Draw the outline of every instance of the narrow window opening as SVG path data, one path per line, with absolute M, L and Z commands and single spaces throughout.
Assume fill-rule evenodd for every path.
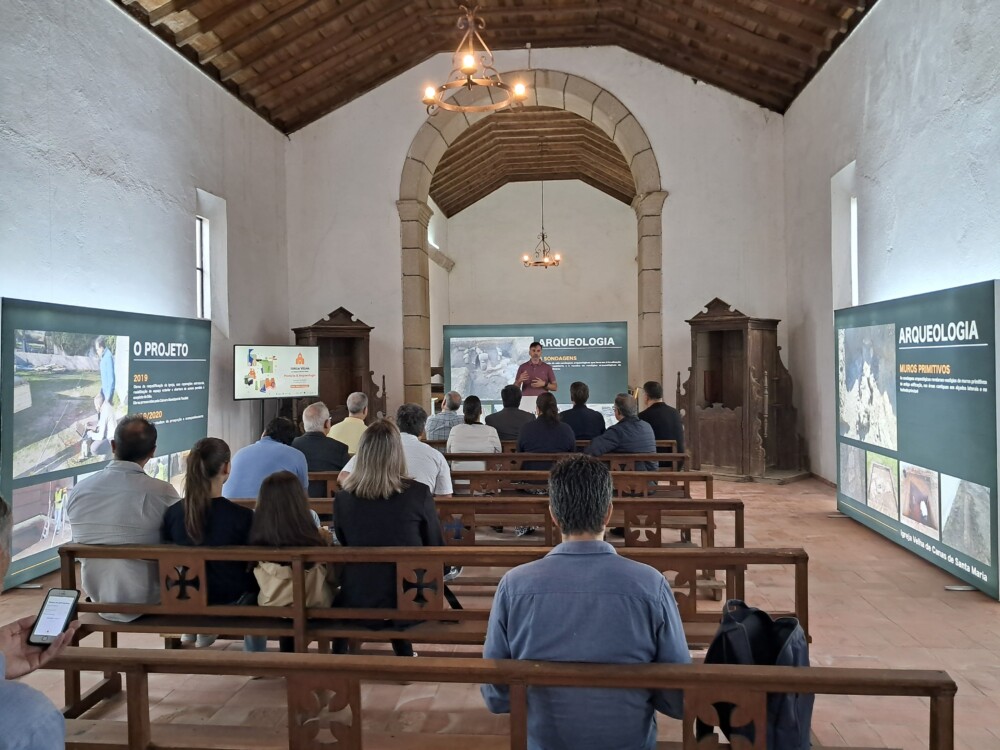
M 204 217 L 196 216 L 196 261 L 195 265 L 196 273 L 197 317 L 204 319 L 211 319 L 211 286 L 209 221 Z
M 850 202 L 850 249 L 851 271 L 851 305 L 856 307 L 859 303 L 859 277 L 858 254 L 858 200 L 856 195 L 851 195 Z

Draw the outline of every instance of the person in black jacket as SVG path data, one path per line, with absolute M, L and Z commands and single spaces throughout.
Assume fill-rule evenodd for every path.
M 302 414 L 303 426 L 306 432 L 292 441 L 292 446 L 302 452 L 305 456 L 309 472 L 340 472 L 349 460 L 348 447 L 345 443 L 328 437 L 332 422 L 328 407 L 322 402 L 316 402 L 306 407 Z M 308 496 L 312 498 L 328 497 L 326 481 L 309 481 Z
M 521 389 L 515 385 L 507 385 L 501 391 L 501 398 L 504 406 L 502 410 L 486 416 L 484 420 L 486 424 L 496 429 L 501 441 L 507 440 L 513 441 L 518 439 L 521 428 L 526 424 L 534 421 L 533 415 L 519 408 L 522 398 Z
M 676 440 L 676 452 L 684 452 L 684 445 L 683 426 L 681 416 L 678 410 L 663 402 L 663 387 L 658 381 L 648 381 L 642 387 L 648 405 L 646 409 L 639 413 L 639 419 L 649 424 L 652 428 L 656 440 Z
M 572 428 L 561 422 L 556 399 L 551 393 L 543 393 L 536 397 L 536 407 L 537 419 L 525 424 L 520 431 L 517 443 L 517 453 L 563 453 L 574 452 L 576 438 Z M 551 466 L 551 462 L 541 461 L 523 463 L 522 470 L 548 470 Z
M 222 486 L 230 474 L 231 452 L 226 442 L 217 438 L 208 437 L 197 441 L 188 454 L 184 496 L 181 501 L 169 507 L 164 515 L 161 534 L 164 542 L 188 546 L 230 546 L 247 544 L 254 516 L 252 509 L 237 505 L 222 496 Z M 257 589 L 256 582 L 246 563 L 237 561 L 208 561 L 206 565 L 209 604 L 231 604 Z M 211 646 L 217 635 L 182 635 L 182 643 L 194 643 L 199 647 Z
M 604 416 L 598 411 L 588 408 L 586 404 L 589 398 L 589 388 L 586 383 L 577 381 L 571 384 L 570 393 L 574 406 L 560 413 L 560 417 L 563 422 L 571 427 L 577 440 L 590 440 L 604 433 L 606 429 Z
M 334 531 L 339 543 L 346 547 L 361 546 L 383 547 L 394 546 L 444 546 L 444 541 L 430 488 L 405 476 L 406 466 L 399 431 L 392 422 L 381 420 L 370 425 L 360 438 L 355 467 L 334 499 Z M 388 563 L 346 564 L 341 577 L 341 590 L 333 605 L 349 608 L 374 608 L 393 609 L 397 606 L 395 565 Z M 412 643 L 401 639 L 392 639 L 393 652 L 399 656 L 413 656 Z M 333 653 L 347 653 L 346 639 L 335 639 Z M 382 623 L 365 623 L 376 628 Z

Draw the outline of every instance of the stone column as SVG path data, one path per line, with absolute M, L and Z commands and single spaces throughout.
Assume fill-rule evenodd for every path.
M 638 195 L 631 205 L 637 216 L 638 233 L 638 270 L 639 384 L 648 380 L 663 382 L 663 335 L 662 302 L 663 289 L 662 274 L 662 209 L 667 193 L 661 190 Z
M 430 377 L 430 315 L 429 292 L 429 260 L 427 252 L 428 225 L 433 212 L 425 202 L 413 199 L 396 201 L 401 223 L 402 267 L 403 355 L 404 401 L 417 403 L 427 409 L 431 394 Z

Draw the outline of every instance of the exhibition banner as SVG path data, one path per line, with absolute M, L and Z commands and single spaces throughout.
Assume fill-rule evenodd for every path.
M 998 567 L 998 416 L 997 405 L 998 357 L 996 338 L 1000 282 L 989 282 L 836 311 L 835 321 L 838 433 L 838 509 L 995 598 L 1000 598 Z
M 147 473 L 182 488 L 188 451 L 207 431 L 210 322 L 4 299 L 0 308 L 0 493 L 12 506 L 14 521 L 9 586 L 42 575 L 58 566 L 57 547 L 72 538 L 62 510 L 74 484 L 104 467 L 111 458 L 111 441 L 118 420 L 127 414 L 142 414 L 158 426 L 157 455 L 144 467 Z
M 559 388 L 555 395 L 562 409 L 571 406 L 570 384 L 575 381 L 586 382 L 590 391 L 589 407 L 604 412 L 606 422 L 613 423 L 612 407 L 615 395 L 628 390 L 628 355 L 627 324 L 623 322 L 601 323 L 497 325 L 449 325 L 444 327 L 445 375 L 445 390 L 455 390 L 464 396 L 475 395 L 481 399 L 487 414 L 502 408 L 500 392 L 503 387 L 514 382 L 519 365 L 529 360 L 529 345 L 536 340 L 543 345 L 542 359 L 552 367 Z M 521 407 L 529 411 L 534 409 L 533 398 L 524 398 Z
M 310 397 L 319 395 L 319 346 L 256 346 L 236 345 L 234 349 L 234 396 L 236 400 L 253 399 Z

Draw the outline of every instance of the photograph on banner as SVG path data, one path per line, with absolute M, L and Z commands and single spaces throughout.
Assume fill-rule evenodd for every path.
M 14 439 L 13 478 L 18 479 L 109 460 L 111 452 L 110 442 L 118 419 L 128 413 L 129 337 L 112 334 L 75 333 L 18 329 L 14 333 Z

